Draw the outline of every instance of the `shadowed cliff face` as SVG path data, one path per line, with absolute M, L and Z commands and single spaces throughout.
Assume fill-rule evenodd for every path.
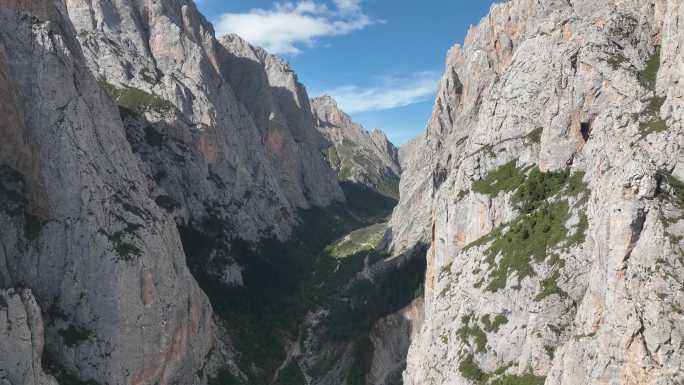
M 359 125 L 353 122 L 349 116 L 339 109 L 334 99 L 328 96 L 311 99 L 311 104 L 317 129 L 328 139 L 331 145 L 327 149 L 327 160 L 330 165 L 337 173 L 339 180 L 363 185 L 391 198 L 398 199 L 399 195 L 398 187 L 401 170 L 399 163 L 399 153 L 397 149 L 380 130 L 367 131 Z
M 296 222 L 296 210 L 326 205 L 344 198 L 332 172 L 320 154 L 327 144 L 314 127 L 306 92 L 286 63 L 234 36 L 216 40 L 212 27 L 197 10 L 193 2 L 157 1 L 138 0 L 113 3 L 69 0 L 68 10 L 89 67 L 119 106 L 125 110 L 124 116 L 133 146 L 143 160 L 145 173 L 155 180 L 155 194 L 169 197 L 178 204 L 173 213 L 184 222 L 198 221 L 207 216 L 217 216 L 231 224 L 234 235 L 254 242 L 264 235 L 285 239 Z
M 391 221 L 392 247 L 397 253 L 418 242 L 430 242 L 425 290 L 425 324 L 411 347 L 403 383 L 410 384 L 535 384 L 640 383 L 674 384 L 682 381 L 682 314 L 681 277 L 684 272 L 681 194 L 682 182 L 681 55 L 675 56 L 684 35 L 677 21 L 683 12 L 680 1 L 547 1 L 515 0 L 493 6 L 489 15 L 470 30 L 463 46 L 456 46 L 448 53 L 446 69 L 427 131 L 402 152 L 401 199 Z

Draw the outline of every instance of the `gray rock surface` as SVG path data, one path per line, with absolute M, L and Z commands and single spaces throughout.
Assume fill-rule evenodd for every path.
M 398 198 L 398 188 L 401 171 L 398 149 L 390 142 L 381 130 L 376 129 L 370 132 L 352 120 L 347 114 L 340 110 L 335 100 L 328 95 L 311 99 L 311 106 L 313 111 L 317 129 L 327 138 L 332 145 L 327 150 L 327 159 L 331 167 L 336 170 L 340 180 L 366 186 L 389 197 Z
M 0 385 L 58 385 L 54 378 L 44 373 L 41 366 L 44 344 L 44 326 L 41 316 L 41 311 L 29 289 L 11 289 L 0 291 L 0 338 L 3 342 L 0 346 Z
M 0 287 L 23 286 L 32 290 L 45 319 L 45 354 L 63 376 L 112 384 L 199 383 L 204 360 L 213 345 L 213 325 L 210 305 L 188 271 L 175 222 L 151 200 L 150 187 L 127 141 L 118 110 L 89 71 L 62 1 L 28 2 L 11 0 L 0 3 L 0 97 L 2 109 L 0 167 Z M 35 352 L 42 350 L 36 333 Z
M 368 384 L 381 385 L 388 385 L 401 384 L 403 371 L 406 367 L 406 358 L 411 341 L 415 338 L 422 325 L 424 314 L 423 302 L 421 298 L 413 301 L 410 305 L 396 313 L 390 315 L 377 321 L 374 325 L 370 335 L 373 351 L 371 367 L 366 380 Z
M 425 323 L 410 349 L 404 384 L 479 384 L 515 378 L 523 383 L 570 384 L 681 384 L 684 346 L 682 223 L 682 73 L 682 4 L 680 0 L 582 1 L 514 0 L 493 6 L 488 16 L 470 30 L 463 45 L 451 48 L 431 120 L 426 131 L 402 157 L 401 201 L 392 218 L 392 244 L 396 253 L 420 241 L 430 243 L 425 292 Z

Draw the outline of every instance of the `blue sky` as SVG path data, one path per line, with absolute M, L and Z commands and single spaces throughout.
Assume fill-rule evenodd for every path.
M 422 132 L 431 113 L 435 90 L 443 70 L 446 52 L 454 43 L 462 43 L 469 26 L 477 23 L 488 11 L 493 0 L 298 0 L 284 1 L 262 0 L 196 0 L 199 8 L 215 26 L 218 34 L 235 32 L 248 40 L 288 60 L 311 96 L 329 94 L 335 97 L 342 108 L 368 129 L 381 128 L 395 144 L 402 144 Z

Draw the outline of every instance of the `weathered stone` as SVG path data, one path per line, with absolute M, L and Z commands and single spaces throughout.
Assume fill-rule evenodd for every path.
M 13 145 L 3 146 L 0 156 L 0 258 L 0 282 L 3 287 L 21 286 L 30 288 L 43 309 L 45 322 L 45 355 L 63 376 L 112 384 L 199 383 L 204 359 L 213 344 L 213 327 L 210 305 L 188 271 L 175 223 L 152 200 L 149 186 L 127 141 L 118 111 L 87 67 L 64 4 L 60 1 L 31 2 L 3 1 L 0 5 L 0 85 L 3 114 L 0 132 Z M 42 350 L 42 343 L 31 347 L 38 352 Z
M 682 297 L 680 287 L 684 269 L 681 245 L 681 149 L 684 142 L 681 118 L 681 55 L 677 54 L 683 34 L 676 21 L 682 13 L 681 1 L 554 1 L 514 0 L 493 6 L 488 16 L 470 30 L 463 46 L 455 46 L 448 54 L 446 69 L 427 131 L 402 153 L 401 200 L 392 220 L 392 244 L 396 253 L 419 241 L 430 242 L 425 291 L 425 324 L 410 349 L 404 384 L 473 384 L 515 375 L 534 383 L 559 384 L 675 384 L 682 381 Z
M 143 170 L 153 181 L 154 196 L 169 196 L 178 205 L 170 210 L 185 223 L 196 224 L 206 217 L 219 219 L 233 236 L 252 241 L 268 234 L 285 240 L 297 220 L 297 210 L 315 205 L 324 206 L 344 198 L 333 174 L 320 153 L 328 144 L 315 129 L 305 89 L 298 82 L 296 76 L 285 62 L 235 36 L 215 38 L 213 28 L 197 10 L 193 1 L 161 1 L 142 0 L 115 2 L 68 0 L 67 5 L 70 18 L 74 24 L 89 67 L 123 110 L 129 140 L 134 150 L 143 161 Z
M 0 349 L 0 385 L 58 385 L 54 378 L 44 373 L 41 366 L 44 344 L 44 326 L 41 316 L 41 311 L 29 289 L 11 289 L 0 291 Z

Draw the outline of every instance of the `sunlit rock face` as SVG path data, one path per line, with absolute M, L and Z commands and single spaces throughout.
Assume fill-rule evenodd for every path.
M 682 76 L 684 69 L 680 52 L 684 34 L 680 21 L 684 9 L 680 1 L 554 1 L 514 0 L 492 6 L 490 14 L 470 30 L 463 45 L 449 51 L 445 72 L 427 131 L 402 152 L 401 200 L 391 222 L 392 246 L 397 253 L 418 242 L 430 242 L 425 290 L 425 323 L 412 344 L 403 378 L 405 384 L 482 384 L 486 383 L 565 384 L 674 384 L 682 382 L 684 316 L 682 238 L 684 234 L 684 165 L 682 161 Z

